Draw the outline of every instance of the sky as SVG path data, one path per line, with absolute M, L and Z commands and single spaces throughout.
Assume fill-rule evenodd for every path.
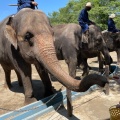
M 49 13 L 53 13 L 51 12 L 57 11 L 61 8 L 65 7 L 69 1 L 70 0 L 58 0 L 60 1 L 56 0 L 35 0 L 38 4 L 38 9 L 42 10 L 47 16 L 48 14 Z M 17 6 L 9 6 L 9 4 L 17 4 L 17 0 L 2 0 L 1 4 L 0 5 L 0 21 L 4 19 L 6 17 L 12 14 L 15 14 L 17 11 Z

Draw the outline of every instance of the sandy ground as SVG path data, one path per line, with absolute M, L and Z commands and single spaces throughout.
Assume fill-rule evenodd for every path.
M 37 119 L 42 120 L 69 120 L 67 119 L 76 120 L 109 120 L 109 107 L 113 105 L 118 103 L 120 100 L 120 95 L 118 91 L 111 90 L 109 96 L 104 95 L 103 92 L 99 91 L 96 91 L 90 94 L 80 98 L 74 102 L 73 103 L 73 117 L 71 118 L 67 117 L 67 113 L 66 106 L 65 106 L 58 111 L 57 112 L 53 111 L 53 112 L 43 116 L 40 118 Z M 9 112 L 10 110 L 14 110 L 24 106 L 24 99 L 23 88 L 18 86 L 17 78 L 15 73 L 13 70 L 11 76 L 13 88 L 11 90 L 7 89 L 4 88 L 4 73 L 0 65 L 0 75 L 1 79 L 0 88 L 0 115 Z M 37 98 L 39 100 L 43 98 L 44 88 L 44 87 L 36 70 L 34 66 L 32 66 L 32 73 L 33 85 L 35 93 L 35 95 Z M 97 58 L 92 58 L 88 60 L 89 65 L 95 70 L 97 71 L 98 69 L 98 65 Z M 56 81 L 52 81 L 52 83 L 54 91 L 57 91 L 61 89 L 65 89 L 60 83 Z M 63 69 L 68 72 L 68 70 L 67 66 L 64 61 L 60 61 L 60 63 Z M 115 64 L 116 62 L 116 54 L 115 52 L 111 52 L 111 55 L 114 61 Z M 77 76 L 80 76 L 82 72 L 79 69 L 77 72 Z
M 73 101 L 72 105 L 73 103 L 73 115 L 72 117 L 68 117 L 66 104 L 57 111 L 55 111 L 55 110 L 49 113 L 44 115 L 39 118 L 36 118 L 36 120 L 110 120 L 110 116 L 109 109 L 110 107 L 117 104 L 120 100 L 120 94 L 116 93 L 117 92 L 110 91 L 110 93 L 107 97 L 103 92 L 97 91 L 96 91 L 92 93 L 81 97 L 78 99 L 74 101 Z

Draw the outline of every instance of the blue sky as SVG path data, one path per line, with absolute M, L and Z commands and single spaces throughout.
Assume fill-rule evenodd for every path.
M 66 6 L 69 1 L 70 0 L 35 0 L 38 4 L 38 8 L 48 15 L 48 13 L 52 13 L 53 11 L 57 11 L 61 8 Z M 0 5 L 0 22 L 2 20 L 7 16 L 11 14 L 15 14 L 17 11 L 17 7 L 16 6 L 12 6 L 12 7 L 7 5 L 12 4 L 17 4 L 17 0 L 2 0 L 1 4 Z

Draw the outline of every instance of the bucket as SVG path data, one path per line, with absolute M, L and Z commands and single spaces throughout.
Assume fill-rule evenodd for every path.
M 109 109 L 110 115 L 110 120 L 120 120 L 120 105 L 118 108 L 117 105 L 113 105 L 115 106 L 111 106 Z

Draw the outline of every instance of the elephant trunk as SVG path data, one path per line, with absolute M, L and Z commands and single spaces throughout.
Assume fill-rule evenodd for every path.
M 51 35 L 44 33 L 46 34 L 42 33 L 44 34 L 37 35 L 34 40 L 36 41 L 34 43 L 36 59 L 40 62 L 42 62 L 49 72 L 55 76 L 58 80 L 61 83 L 66 87 L 71 90 L 78 92 L 83 92 L 89 89 L 90 87 L 91 86 L 95 84 L 100 85 L 98 86 L 104 87 L 106 83 L 108 83 L 107 79 L 104 77 L 100 75 L 96 74 L 91 74 L 87 76 L 82 80 L 80 81 L 75 79 L 70 76 L 69 75 L 69 74 L 62 70 L 62 69 L 56 56 L 55 49 L 53 41 L 53 37 Z
M 34 43 L 36 43 L 35 47 L 36 53 L 35 51 L 37 58 L 37 60 L 42 62 L 49 72 L 55 76 L 59 81 L 61 83 L 65 86 L 71 90 L 75 91 L 79 91 L 80 81 L 74 79 L 70 76 L 69 75 L 69 74 L 62 70 L 62 69 L 56 56 L 55 50 L 53 42 L 53 37 L 49 35 L 43 34 L 41 34 L 35 37 L 36 42 Z

